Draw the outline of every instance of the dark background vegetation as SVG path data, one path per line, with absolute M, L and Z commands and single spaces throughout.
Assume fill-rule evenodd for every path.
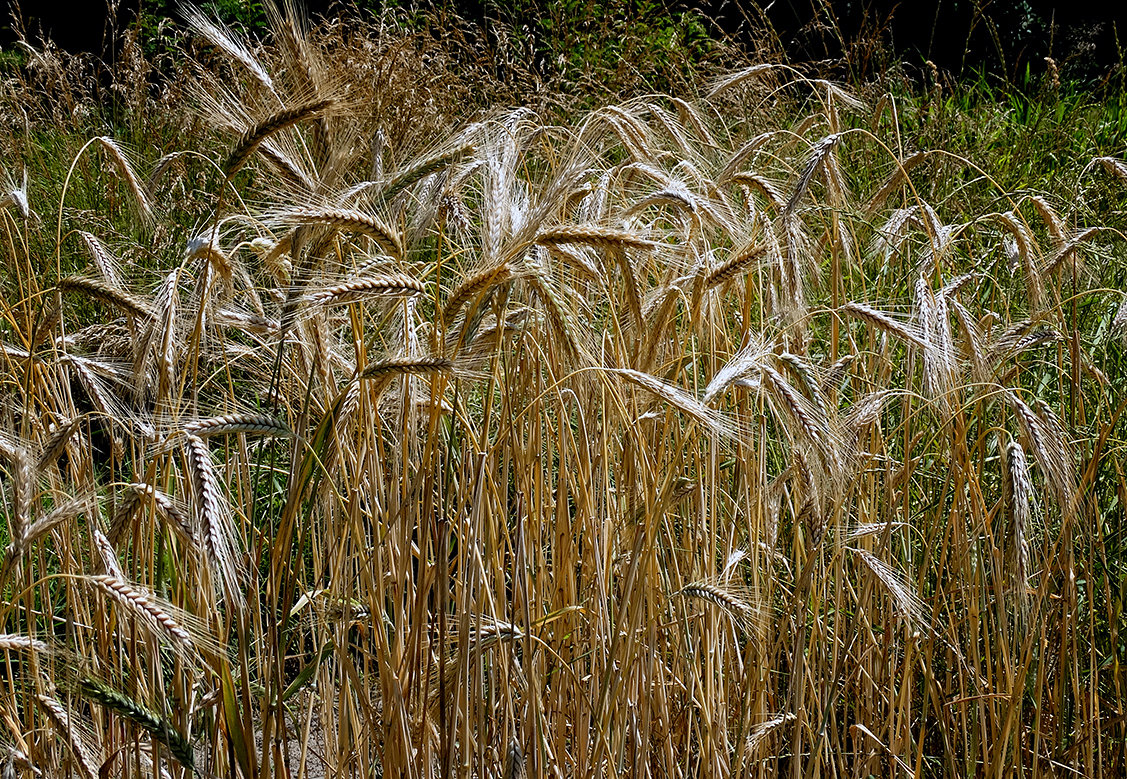
M 437 0 L 428 3 L 404 0 L 306 0 L 305 5 L 313 14 L 337 14 L 348 7 L 376 15 L 390 8 L 403 11 L 426 10 L 459 17 L 488 30 L 500 29 L 521 38 L 530 59 L 616 56 L 613 42 L 621 37 L 621 25 L 641 24 L 655 36 L 681 40 L 722 35 L 748 46 L 763 42 L 764 37 L 794 61 L 826 61 L 846 64 L 852 77 L 864 77 L 898 60 L 915 67 L 930 59 L 945 72 L 963 76 L 969 71 L 985 71 L 1017 82 L 1027 68 L 1044 71 L 1044 57 L 1052 56 L 1069 78 L 1092 81 L 1101 79 L 1122 63 L 1121 37 L 1127 25 L 1127 10 L 1121 3 L 965 0 L 776 0 L 769 2 L 714 0 Z M 17 20 L 4 28 L 5 43 L 13 42 L 21 25 L 32 40 L 47 34 L 64 49 L 106 54 L 107 30 L 142 15 L 151 26 L 176 16 L 176 0 L 136 0 L 67 2 L 7 0 L 6 18 Z M 255 31 L 266 19 L 260 3 L 249 0 L 218 0 L 205 3 L 231 22 Z

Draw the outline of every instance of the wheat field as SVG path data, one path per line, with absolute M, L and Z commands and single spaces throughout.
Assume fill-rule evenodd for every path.
M 1008 188 L 960 151 L 915 147 L 896 99 L 759 62 L 700 82 L 693 94 L 641 96 L 547 119 L 545 110 L 495 107 L 468 120 L 425 109 L 426 90 L 395 74 L 395 45 L 341 48 L 341 31 L 311 30 L 291 8 L 271 8 L 272 37 L 258 44 L 193 11 L 181 110 L 198 129 L 158 155 L 102 133 L 67 155 L 63 180 L 22 179 L 10 168 L 4 201 L 0 459 L 5 548 L 0 576 L 3 777 L 619 777 L 1114 776 L 1125 770 L 1120 528 L 1124 502 L 1122 358 L 1127 329 L 1121 237 L 1104 202 L 1121 203 L 1127 163 L 1109 154 L 1078 161 L 1071 190 Z

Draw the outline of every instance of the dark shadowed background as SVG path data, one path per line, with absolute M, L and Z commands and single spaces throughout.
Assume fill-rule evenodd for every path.
M 1122 61 L 1120 40 L 1127 23 L 1127 4 L 1084 0 L 1073 2 L 965 0 L 777 0 L 761 3 L 731 0 L 593 0 L 574 4 L 577 14 L 632 14 L 641 12 L 699 10 L 719 29 L 736 37 L 753 35 L 767 21 L 783 47 L 795 60 L 830 60 L 841 57 L 844 45 L 853 45 L 855 61 L 858 45 L 878 48 L 916 66 L 929 59 L 950 73 L 980 68 L 1015 78 L 1025 66 L 1043 67 L 1043 57 L 1050 56 L 1081 78 L 1097 78 Z M 5 4 L 3 42 L 8 45 L 15 37 L 12 20 L 17 19 L 32 40 L 45 33 L 67 50 L 105 54 L 112 20 L 122 24 L 134 18 L 140 8 L 154 17 L 175 17 L 176 0 L 119 0 L 110 11 L 105 0 L 62 2 L 58 0 L 0 0 L 0 8 Z M 432 3 L 399 1 L 397 7 L 438 7 L 479 23 L 501 22 L 519 26 L 543 12 L 549 0 L 436 0 Z M 220 0 L 210 4 L 231 20 L 251 25 L 262 16 L 260 3 L 250 0 Z M 305 7 L 314 14 L 337 13 L 346 5 L 377 14 L 387 0 L 306 0 Z

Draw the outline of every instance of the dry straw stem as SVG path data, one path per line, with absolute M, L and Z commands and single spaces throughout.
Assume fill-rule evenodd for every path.
M 403 258 L 403 247 L 399 235 L 375 216 L 355 210 L 339 208 L 304 208 L 282 214 L 281 220 L 286 223 L 297 225 L 320 225 L 367 236 L 373 239 L 380 248 L 391 257 L 398 259 Z
M 395 298 L 417 296 L 425 293 L 425 285 L 413 277 L 402 274 L 386 274 L 354 279 L 309 293 L 308 298 L 312 304 L 328 306 L 360 301 L 370 298 Z
M 321 115 L 336 104 L 333 98 L 320 98 L 277 111 L 246 130 L 239 138 L 224 164 L 223 169 L 229 177 L 245 164 L 264 141 L 273 135 L 295 125 L 303 120 Z

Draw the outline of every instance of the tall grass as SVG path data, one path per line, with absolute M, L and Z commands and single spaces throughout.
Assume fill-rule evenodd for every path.
M 5 763 L 19 775 L 432 776 L 1118 775 L 1125 767 L 1120 625 L 1124 313 L 1122 241 L 1104 201 L 1122 198 L 1117 159 L 1078 160 L 1072 189 L 1040 193 L 1004 188 L 976 161 L 941 149 L 911 149 L 894 99 L 868 99 L 785 66 L 750 68 L 684 97 L 641 97 L 554 125 L 527 109 L 499 110 L 422 139 L 386 129 L 403 115 L 374 110 L 332 64 L 343 55 L 286 10 L 272 10 L 273 43 L 257 48 L 197 16 L 196 30 L 231 64 L 195 69 L 205 140 L 138 163 L 119 142 L 99 137 L 72 160 L 73 185 L 33 181 L 4 200 L 2 468 L 7 545 L 0 575 Z M 71 203 L 96 183 L 127 204 L 106 217 Z

